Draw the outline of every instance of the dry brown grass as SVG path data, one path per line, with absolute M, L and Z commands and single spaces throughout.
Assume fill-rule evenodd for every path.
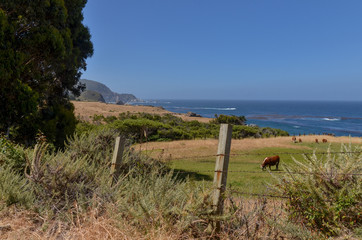
M 109 116 L 117 116 L 121 113 L 129 112 L 134 114 L 142 112 L 143 113 L 156 114 L 160 115 L 171 114 L 175 116 L 180 117 L 186 121 L 190 121 L 195 120 L 206 123 L 210 121 L 210 118 L 196 117 L 189 117 L 184 114 L 180 114 L 171 112 L 164 109 L 160 107 L 146 106 L 119 105 L 97 102 L 89 102 L 71 101 L 74 105 L 75 109 L 75 115 L 80 119 L 86 121 L 91 121 L 91 117 L 95 115 L 102 115 L 106 117 Z
M 112 217 L 106 214 L 100 216 L 96 208 L 84 214 L 78 214 L 69 222 L 54 221 L 50 220 L 46 221 L 34 213 L 27 211 L 13 208 L 1 212 L 0 226 L 8 226 L 7 230 L 0 232 L 0 239 L 30 239 L 28 240 L 59 239 L 65 240 L 72 239 L 92 240 L 105 239 L 121 239 L 123 240 L 136 239 L 144 240 L 149 239 L 168 240 L 179 239 L 209 239 L 214 233 L 209 231 L 201 232 L 196 228 L 192 228 L 188 231 L 183 231 L 172 226 L 151 227 L 146 230 L 141 227 L 140 229 L 128 223 L 127 219 Z M 255 237 L 274 237 L 282 235 L 280 231 L 269 226 L 266 221 L 266 218 L 275 219 L 285 217 L 282 211 L 283 201 L 276 199 L 265 200 L 250 198 L 245 198 L 233 197 L 226 200 L 225 207 L 232 210 L 232 205 L 239 209 L 235 212 L 226 213 L 234 215 L 231 220 L 224 223 L 222 231 L 220 235 L 221 239 L 252 239 Z
M 82 215 L 77 215 L 72 222 L 68 222 L 54 221 L 50 220 L 46 221 L 38 215 L 29 211 L 12 209 L 7 211 L 2 211 L 0 217 L 0 239 L 7 239 L 16 240 L 20 239 L 33 240 L 43 240 L 47 239 L 56 240 L 60 239 L 64 240 L 73 239 L 91 240 L 108 239 L 126 240 L 137 239 L 156 239 L 165 240 L 178 239 L 181 233 L 178 231 L 171 231 L 160 228 L 149 229 L 147 233 L 142 232 L 135 227 L 127 223 L 127 219 L 119 219 L 117 220 L 106 215 L 104 216 L 98 216 L 92 211 Z
M 197 140 L 186 140 L 167 142 L 154 142 L 144 143 L 141 145 L 135 145 L 136 149 L 146 150 L 154 157 L 158 157 L 162 154 L 164 158 L 188 158 L 204 156 L 209 156 L 217 153 L 218 139 L 207 139 L 205 140 L 199 139 Z M 292 142 L 291 137 L 277 137 L 273 138 L 266 138 L 254 139 L 250 138 L 238 140 L 232 139 L 231 153 L 234 153 L 242 151 L 249 151 L 269 147 L 283 148 L 304 149 L 310 149 L 309 147 L 301 145 L 302 144 Z M 345 137 L 322 136 L 318 135 L 299 136 L 296 139 L 301 138 L 304 143 L 315 143 L 315 139 L 319 139 L 320 145 L 323 139 L 327 139 L 328 143 L 343 143 L 347 144 L 350 142 L 353 144 L 362 144 L 362 138 L 354 137 L 353 138 Z

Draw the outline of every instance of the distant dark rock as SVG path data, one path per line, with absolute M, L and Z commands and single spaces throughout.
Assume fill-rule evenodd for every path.
M 120 100 L 116 102 L 116 105 L 122 105 L 126 104 L 122 101 Z
M 202 116 L 193 112 L 188 112 L 186 115 L 186 116 L 191 117 L 202 117 Z
M 91 80 L 83 79 L 81 79 L 80 82 L 86 85 L 86 90 L 90 90 L 95 91 L 101 94 L 104 98 L 105 102 L 117 103 L 117 102 L 121 101 L 124 103 L 135 101 L 137 101 L 137 98 L 132 94 L 125 94 L 127 93 L 121 94 L 112 91 L 105 85 L 99 82 Z
M 77 100 L 91 102 L 105 102 L 105 100 L 101 94 L 95 91 L 87 90 L 83 92 L 82 92 L 80 96 L 79 96 Z

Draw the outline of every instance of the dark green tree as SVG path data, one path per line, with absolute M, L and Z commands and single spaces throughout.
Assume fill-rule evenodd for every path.
M 53 139 L 58 137 L 48 135 L 57 131 L 62 131 L 62 128 L 49 130 L 49 125 L 58 126 L 63 124 L 49 124 L 48 121 L 59 121 L 74 111 L 68 100 L 68 94 L 72 93 L 77 97 L 84 88 L 79 82 L 81 71 L 86 69 L 86 59 L 93 54 L 93 46 L 90 40 L 89 29 L 82 24 L 83 18 L 82 10 L 87 0 L 0 0 L 0 7 L 0 103 L 1 107 L 0 131 L 6 132 L 12 125 L 25 124 L 26 119 L 36 111 L 39 119 L 34 127 L 35 133 L 37 128 L 48 130 L 44 134 Z M 38 102 L 34 108 L 34 101 Z M 5 105 L 11 105 L 4 108 Z

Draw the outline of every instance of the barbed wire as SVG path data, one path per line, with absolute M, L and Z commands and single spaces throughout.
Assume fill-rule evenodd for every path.
M 347 152 L 343 151 L 335 151 L 331 152 L 284 152 L 264 153 L 235 153 L 229 154 L 229 157 L 242 156 L 257 156 L 276 155 L 318 155 L 337 154 L 362 154 L 362 151 L 351 151 Z M 169 156 L 169 160 L 174 160 L 193 159 L 198 159 L 214 157 L 220 156 L 217 154 L 214 154 L 210 155 L 194 156 L 178 157 L 174 158 Z
M 285 199 L 289 199 L 289 197 L 277 195 L 265 194 L 252 193 L 248 192 L 244 192 L 233 190 L 228 191 L 231 193 L 235 193 L 241 195 L 248 195 L 252 196 L 265 197 L 280 198 Z
M 260 174 L 261 173 L 266 174 L 264 173 L 281 174 L 290 174 L 309 175 L 325 175 L 321 173 L 305 172 L 294 172 L 274 171 L 256 171 L 236 170 L 229 170 L 227 171 L 218 171 L 216 172 L 229 173 L 256 173 Z M 193 170 L 188 171 L 184 171 L 174 170 L 175 173 L 188 174 L 207 173 L 215 173 L 215 170 L 211 170 L 191 171 Z M 340 175 L 351 176 L 355 175 L 357 176 L 362 175 L 362 173 L 336 173 L 333 175 Z
M 362 151 L 354 151 L 350 152 L 342 151 L 335 151 L 331 152 L 283 152 L 265 153 L 246 153 L 230 154 L 230 156 L 240 156 L 257 155 L 261 155 L 265 156 L 266 154 L 271 155 L 311 155 L 315 154 L 316 155 L 335 154 L 361 154 L 362 152 Z M 217 156 L 216 154 L 215 156 Z

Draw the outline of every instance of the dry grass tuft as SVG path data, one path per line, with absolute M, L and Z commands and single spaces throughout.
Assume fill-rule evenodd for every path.
M 209 228 L 203 228 L 206 230 L 201 232 L 199 224 L 204 224 L 204 221 L 196 221 L 194 228 L 186 232 L 182 231 L 175 226 L 173 228 L 167 227 L 154 227 L 150 226 L 146 231 L 142 230 L 135 225 L 131 225 L 126 218 L 121 219 L 112 217 L 106 213 L 100 215 L 98 209 L 92 209 L 85 213 L 80 213 L 70 222 L 61 222 L 60 220 L 46 221 L 38 215 L 28 211 L 12 208 L 5 211 L 1 212 L 1 216 L 0 226 L 6 225 L 10 227 L 7 231 L 1 232 L 0 239 L 60 239 L 64 240 L 73 239 L 91 240 L 106 239 L 120 239 L 124 240 L 135 239 L 145 240 L 150 239 L 168 240 L 175 239 L 210 239 L 211 236 L 216 236 L 215 233 L 210 233 Z M 226 201 L 225 207 L 226 221 L 224 221 L 220 235 L 220 239 L 278 239 L 278 237 L 283 237 L 283 233 L 276 228 L 268 224 L 268 220 L 283 219 L 285 216 L 282 210 L 284 203 L 277 199 L 270 200 L 249 198 L 229 197 Z

